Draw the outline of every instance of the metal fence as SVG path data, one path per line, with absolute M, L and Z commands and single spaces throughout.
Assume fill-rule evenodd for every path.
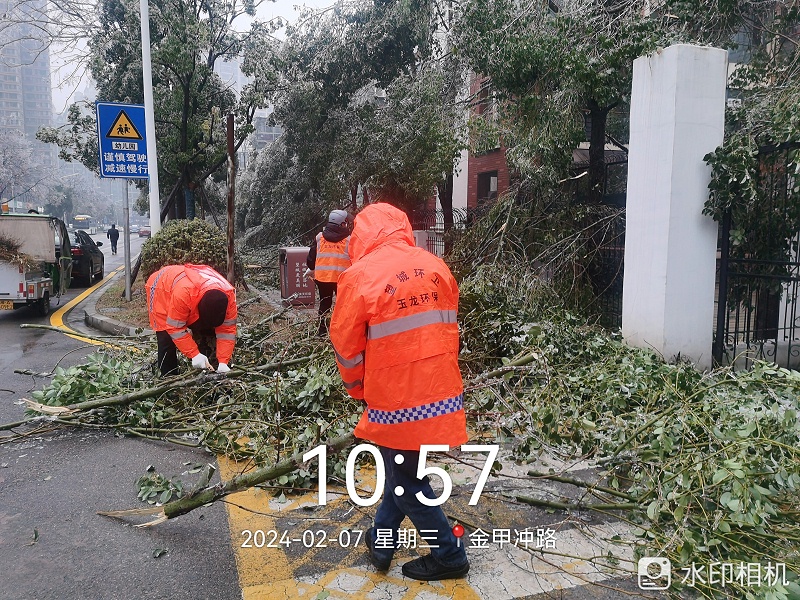
M 622 327 L 622 305 L 626 220 L 625 208 L 609 207 L 608 212 L 600 218 L 595 217 L 586 223 L 584 230 L 587 241 L 587 253 L 590 258 L 586 268 L 593 295 L 587 307 L 590 315 L 595 317 L 601 326 L 611 329 L 617 329 Z
M 748 367 L 756 360 L 764 360 L 796 368 L 800 362 L 800 256 L 800 232 L 796 230 L 799 208 L 790 191 L 798 185 L 797 174 L 800 164 L 800 142 L 762 149 L 759 154 L 760 164 L 756 184 L 763 203 L 759 210 L 740 216 L 740 222 L 735 222 L 730 211 L 723 216 L 720 232 L 713 356 L 716 363 Z
M 625 237 L 625 209 L 619 206 L 624 204 L 624 194 L 615 193 L 604 198 L 604 202 L 583 219 L 580 225 L 581 245 L 585 250 L 582 254 L 589 257 L 584 269 L 593 295 L 586 307 L 590 315 L 601 325 L 610 329 L 619 329 L 622 323 L 622 297 Z M 411 223 L 417 237 L 417 245 L 425 247 L 432 253 L 443 256 L 445 251 L 444 216 L 442 210 L 417 210 L 412 214 Z M 453 227 L 448 237 L 466 233 L 472 223 L 486 215 L 491 207 L 487 205 L 474 209 L 454 209 Z M 582 203 L 569 195 L 569 203 Z M 573 189 L 564 191 L 568 196 Z M 421 233 L 427 234 L 424 238 Z
M 425 209 L 418 209 L 413 211 L 411 218 L 412 229 L 416 232 L 416 243 L 439 257 L 443 257 L 446 251 L 445 228 L 445 219 L 443 210 Z M 475 208 L 453 208 L 453 224 L 450 236 L 466 231 L 476 220 L 488 212 L 489 206 Z M 421 232 L 425 233 L 424 237 Z
M 619 329 L 622 325 L 622 305 L 626 220 L 626 198 L 628 159 L 627 150 L 607 151 L 603 172 L 603 194 L 598 205 L 591 197 L 588 187 L 588 150 L 583 163 L 574 163 L 573 178 L 565 184 L 564 190 L 573 205 L 595 206 L 592 217 L 583 219 L 582 229 L 586 242 L 586 254 L 589 258 L 586 269 L 593 296 L 586 307 L 590 316 L 595 318 L 600 325 L 609 329 Z

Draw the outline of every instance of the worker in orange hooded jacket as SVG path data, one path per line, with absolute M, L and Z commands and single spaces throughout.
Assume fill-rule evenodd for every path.
M 151 275 L 146 284 L 146 297 L 151 328 L 156 332 L 158 347 L 158 362 L 162 375 L 169 375 L 178 372 L 178 366 L 176 349 L 190 359 L 195 369 L 213 369 L 207 356 L 200 349 L 192 334 L 213 332 L 216 337 L 216 355 L 219 362 L 216 372 L 223 373 L 230 371 L 229 364 L 235 346 L 237 311 L 235 288 L 211 266 L 187 264 L 166 266 Z
M 470 567 L 462 544 L 458 542 L 441 507 L 424 505 L 415 498 L 417 492 L 436 499 L 426 476 L 419 480 L 416 473 L 421 445 L 459 446 L 467 441 L 462 379 L 458 364 L 459 338 L 457 322 L 458 287 L 445 262 L 422 248 L 415 247 L 411 226 L 406 214 L 387 203 L 370 204 L 356 216 L 349 247 L 352 264 L 338 279 L 338 297 L 331 320 L 330 335 L 345 388 L 352 397 L 366 401 L 366 408 L 354 434 L 379 446 L 386 471 L 385 495 L 366 538 L 370 561 L 379 571 L 388 571 L 397 543 L 400 524 L 407 515 L 431 548 L 431 553 L 402 565 L 404 575 L 425 581 L 464 577 Z

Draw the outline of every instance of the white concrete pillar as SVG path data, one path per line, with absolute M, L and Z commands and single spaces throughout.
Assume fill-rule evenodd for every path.
M 453 209 L 466 209 L 467 205 L 468 183 L 469 176 L 468 163 L 469 152 L 465 148 L 461 153 L 454 175 L 453 196 Z
M 690 359 L 702 368 L 710 367 L 713 329 L 717 224 L 702 213 L 710 179 L 710 168 L 702 158 L 723 143 L 727 64 L 727 51 L 715 48 L 686 45 L 676 45 L 634 61 L 630 125 L 623 305 L 623 336 L 630 345 L 655 349 L 669 360 L 678 354 Z

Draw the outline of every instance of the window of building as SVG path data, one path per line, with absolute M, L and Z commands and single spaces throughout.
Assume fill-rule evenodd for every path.
M 489 79 L 482 82 L 480 89 L 477 94 L 476 115 L 484 115 L 488 117 L 492 117 L 494 112 L 493 101 L 493 96 Z
M 493 200 L 497 197 L 498 181 L 498 173 L 497 170 L 478 174 L 477 181 L 477 200 L 478 204 L 488 202 Z

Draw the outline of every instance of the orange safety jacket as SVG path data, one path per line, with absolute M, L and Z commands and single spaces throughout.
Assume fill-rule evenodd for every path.
M 237 308 L 234 287 L 221 275 L 210 266 L 186 264 L 166 266 L 151 275 L 146 284 L 146 290 L 149 316 L 151 328 L 155 331 L 166 331 L 180 352 L 191 359 L 197 356 L 200 352 L 188 328 L 199 319 L 198 304 L 204 293 L 210 290 L 220 290 L 228 296 L 228 303 L 224 321 L 219 327 L 215 328 L 216 344 L 216 354 L 219 362 L 229 364 L 233 352 L 237 330 Z
M 388 204 L 378 203 L 366 207 L 356 218 L 349 251 L 354 264 L 339 277 L 336 303 L 330 326 L 330 336 L 345 388 L 352 397 L 365 400 L 367 407 L 355 430 L 356 436 L 393 449 L 418 451 L 421 444 L 441 444 L 453 447 L 467 442 L 462 379 L 458 364 L 459 339 L 457 322 L 458 290 L 456 282 L 445 262 L 423 249 L 415 247 L 411 227 L 406 214 Z
M 316 259 L 314 271 L 314 277 L 317 281 L 326 282 L 336 282 L 343 271 L 344 271 L 352 264 L 348 253 L 350 237 L 349 236 L 338 242 L 333 242 L 326 240 L 321 232 L 316 235 Z

